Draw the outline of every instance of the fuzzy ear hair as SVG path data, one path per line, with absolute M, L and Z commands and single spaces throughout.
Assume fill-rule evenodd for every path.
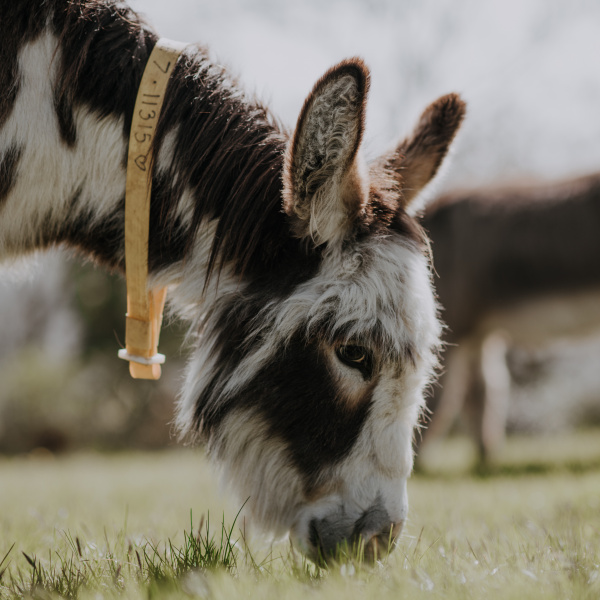
M 359 148 L 363 134 L 365 106 L 369 83 L 369 72 L 361 59 L 349 59 L 332 68 L 317 82 L 302 108 L 295 131 L 286 151 L 284 169 L 283 207 L 290 220 L 293 233 L 296 237 L 311 239 L 316 246 L 346 235 L 368 199 L 368 181 L 362 176 L 363 164 L 359 156 Z
M 415 212 L 413 201 L 423 188 L 433 179 L 447 154 L 449 148 L 462 122 L 466 112 L 466 105 L 459 95 L 453 93 L 439 98 L 425 109 L 411 135 L 401 142 L 390 156 L 384 157 L 385 164 L 393 173 L 402 190 L 401 207 L 409 213 Z

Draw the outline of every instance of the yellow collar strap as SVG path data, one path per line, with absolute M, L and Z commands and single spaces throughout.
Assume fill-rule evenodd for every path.
M 127 296 L 126 337 L 126 348 L 119 351 L 119 357 L 130 362 L 130 375 L 137 379 L 159 379 L 165 357 L 157 352 L 162 317 L 167 288 L 148 289 L 148 247 L 150 204 L 154 158 L 152 151 L 152 145 L 168 82 L 178 58 L 186 45 L 161 37 L 154 47 L 144 71 L 137 95 L 131 127 L 128 152 L 125 211 L 125 253 Z

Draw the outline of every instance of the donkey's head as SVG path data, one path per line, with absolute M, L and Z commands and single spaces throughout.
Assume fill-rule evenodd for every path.
M 399 534 L 407 513 L 406 483 L 413 465 L 412 437 L 423 405 L 423 393 L 436 364 L 441 328 L 431 285 L 426 238 L 414 216 L 414 198 L 436 173 L 464 116 L 464 104 L 455 94 L 442 97 L 426 109 L 412 134 L 387 155 L 368 166 L 360 152 L 369 75 L 361 60 L 349 60 L 333 68 L 319 80 L 306 101 L 286 151 L 283 173 L 283 209 L 289 234 L 304 251 L 305 265 L 291 260 L 283 289 L 266 280 L 223 290 L 219 303 L 207 314 L 203 343 L 191 362 L 179 417 L 184 429 L 194 422 L 208 442 L 208 449 L 250 514 L 262 527 L 279 534 L 290 530 L 298 545 L 310 555 L 330 555 L 340 542 L 364 540 L 368 553 L 387 548 L 389 539 Z

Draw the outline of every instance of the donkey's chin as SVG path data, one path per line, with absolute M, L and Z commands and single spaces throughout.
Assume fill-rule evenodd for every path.
M 255 534 L 261 534 L 271 541 L 289 536 L 294 547 L 317 564 L 323 565 L 354 558 L 372 562 L 384 557 L 394 549 L 403 527 L 408 509 L 405 480 L 396 488 L 393 497 L 386 493 L 385 485 L 380 487 L 380 492 L 369 499 L 346 497 L 334 493 L 312 502 L 301 499 L 302 495 L 300 481 L 289 476 L 278 482 L 276 476 L 267 483 L 257 486 L 253 495 L 247 487 L 244 491 L 237 489 L 234 493 L 238 500 L 245 495 L 246 500 L 242 510 L 244 521 Z M 237 471 L 238 483 L 242 483 L 241 471 Z

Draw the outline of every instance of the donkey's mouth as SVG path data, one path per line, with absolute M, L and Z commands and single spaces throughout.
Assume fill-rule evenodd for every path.
M 377 502 L 353 522 L 343 513 L 320 519 L 316 518 L 312 519 L 308 526 L 308 538 L 309 546 L 307 554 L 313 561 L 323 565 L 338 561 L 350 559 L 356 559 L 371 563 L 389 554 L 395 547 L 395 542 L 402 530 L 404 521 L 393 522 L 381 502 Z

